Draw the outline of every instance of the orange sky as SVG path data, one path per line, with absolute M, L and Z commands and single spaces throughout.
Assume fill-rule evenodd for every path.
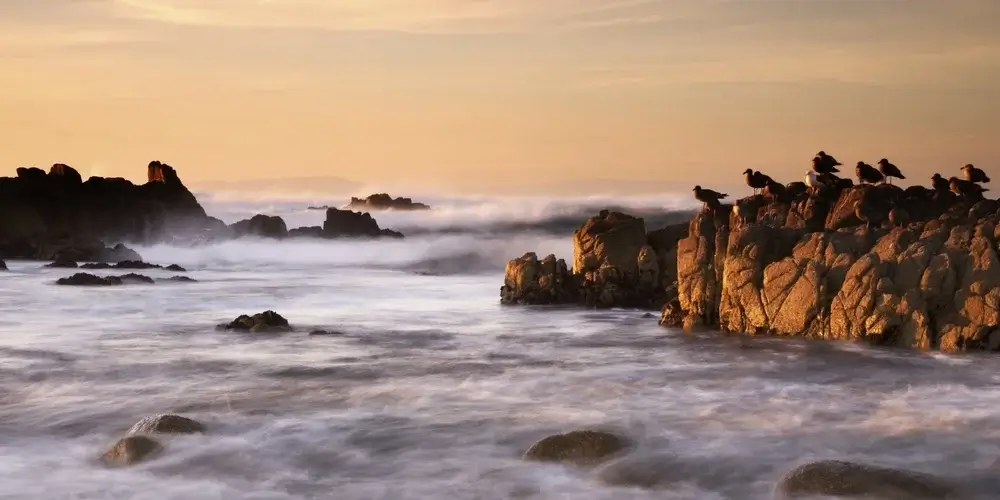
M 517 190 L 574 179 L 583 191 L 615 179 L 657 182 L 736 177 L 747 167 L 762 169 L 779 179 L 798 181 L 816 150 L 825 148 L 845 163 L 888 157 L 915 180 L 971 162 L 991 171 L 1000 157 L 1000 2 L 991 0 L 0 0 L 0 168 L 9 173 L 18 165 L 69 163 L 86 175 L 110 175 L 141 179 L 149 159 L 171 162 L 190 185 L 222 179 L 335 176 L 366 183 L 487 190 Z

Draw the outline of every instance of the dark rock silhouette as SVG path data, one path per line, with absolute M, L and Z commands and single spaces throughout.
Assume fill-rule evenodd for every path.
M 48 173 L 38 168 L 18 168 L 16 177 L 0 177 L 0 255 L 10 258 L 53 260 L 59 251 L 75 253 L 67 259 L 79 261 L 119 261 L 101 253 L 108 252 L 102 241 L 154 242 L 185 234 L 200 235 L 225 226 L 221 222 L 208 216 L 193 195 L 182 183 L 173 167 L 154 161 L 148 167 L 148 183 L 136 185 L 124 179 L 95 177 L 83 181 L 78 171 L 65 164 L 54 164 Z
M 127 431 L 126 435 L 171 434 L 187 434 L 204 433 L 206 430 L 204 424 L 189 418 L 177 415 L 169 414 L 159 414 L 146 417 L 135 424 Z
M 276 332 L 291 331 L 292 329 L 287 320 L 279 314 L 274 311 L 269 310 L 252 316 L 246 315 L 241 315 L 228 324 L 221 324 L 217 327 L 222 330 L 232 330 L 248 332 Z
M 233 233 L 234 237 L 256 236 L 257 237 L 281 239 L 288 236 L 288 230 L 285 222 L 281 217 L 257 214 L 249 219 L 239 221 L 229 226 Z
M 5 262 L 1 259 L 0 260 L 0 271 L 7 271 L 8 269 L 8 268 Z
M 546 437 L 533 444 L 524 454 L 522 458 L 527 461 L 559 462 L 568 463 L 580 466 L 593 466 L 610 459 L 628 449 L 632 444 L 630 440 L 606 431 L 596 430 L 579 430 Z
M 943 500 L 957 498 L 958 492 L 954 486 L 947 483 L 942 479 L 927 474 L 892 468 L 834 460 L 824 460 L 801 465 L 789 471 L 778 483 L 776 487 L 777 497 L 783 499 L 823 497 L 904 499 L 923 500 Z
M 326 213 L 326 219 L 323 226 L 323 236 L 328 238 L 349 237 L 363 237 L 367 238 L 388 237 L 402 238 L 403 234 L 387 229 L 381 229 L 375 219 L 368 212 L 357 212 L 349 210 L 341 210 L 334 208 L 329 208 Z
M 309 226 L 307 227 L 300 227 L 289 230 L 288 235 L 291 238 L 300 237 L 323 238 L 324 236 L 323 226 Z
M 78 263 L 74 261 L 66 259 L 61 259 L 52 262 L 49 264 L 45 265 L 45 267 L 52 268 L 66 268 L 66 269 L 79 267 Z
M 87 273 L 78 273 L 68 277 L 61 278 L 56 281 L 56 285 L 79 286 L 107 286 L 120 285 L 124 284 L 122 279 L 115 276 L 110 276 L 102 277 Z
M 131 466 L 152 458 L 162 452 L 163 446 L 155 440 L 147 436 L 141 435 L 133 435 L 121 439 L 117 442 L 102 455 L 100 459 L 106 465 L 110 467 L 124 467 Z
M 422 203 L 415 202 L 410 198 L 405 198 L 401 197 L 393 198 L 384 192 L 370 195 L 365 198 L 360 198 L 352 197 L 350 201 L 345 208 L 363 211 L 390 210 L 427 210 L 432 207 Z

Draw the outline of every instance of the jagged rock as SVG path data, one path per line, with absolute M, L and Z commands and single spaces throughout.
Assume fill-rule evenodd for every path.
M 101 277 L 86 273 L 77 273 L 69 277 L 61 278 L 56 281 L 56 285 L 77 286 L 105 286 L 120 285 L 124 284 L 123 280 L 118 277 L 114 276 Z
M 529 461 L 564 462 L 582 466 L 590 466 L 598 464 L 611 458 L 630 447 L 631 443 L 629 440 L 604 431 L 596 430 L 580 430 L 551 436 L 542 439 L 531 446 L 524 454 L 522 458 Z
M 163 447 L 159 442 L 147 436 L 139 435 L 134 435 L 123 438 L 117 442 L 101 456 L 101 461 L 108 466 L 113 467 L 125 467 L 137 464 L 153 457 L 162 451 Z
M 83 180 L 78 171 L 67 165 L 63 164 L 54 164 L 49 171 L 48 176 L 54 178 L 59 179 L 66 183 L 75 185 L 82 184 Z
M 274 311 L 269 310 L 264 312 L 256 314 L 252 316 L 242 315 L 238 317 L 230 323 L 218 325 L 219 329 L 228 330 L 234 330 L 250 332 L 271 332 L 290 331 L 292 329 L 287 320 Z
M 198 281 L 186 276 L 174 276 L 167 278 L 163 279 L 162 281 L 175 282 L 184 282 L 188 283 L 195 282 Z
M 718 213 L 702 212 L 691 221 L 689 236 L 678 243 L 678 308 L 671 306 L 666 326 L 675 326 L 677 317 L 682 314 L 684 327 L 715 326 L 726 332 L 799 336 L 840 340 L 862 340 L 882 345 L 951 351 L 967 349 L 1000 349 L 1000 259 L 997 255 L 999 214 L 986 208 L 976 210 L 968 199 L 931 200 L 925 190 L 902 190 L 891 186 L 863 186 L 846 188 L 831 203 L 823 226 L 814 223 L 822 212 L 805 213 L 818 205 L 813 198 L 761 206 L 759 213 L 785 214 L 785 217 L 758 217 L 754 222 L 720 220 Z M 866 228 L 854 212 L 854 204 L 870 197 L 889 202 L 909 214 L 906 225 Z
M 349 210 L 341 210 L 334 208 L 329 208 L 326 213 L 326 218 L 323 228 L 323 236 L 328 238 L 347 237 L 363 237 L 367 238 L 388 237 L 401 238 L 403 234 L 387 229 L 381 229 L 376 221 L 369 213 L 356 212 Z
M 563 304 L 572 303 L 577 300 L 577 286 L 568 269 L 565 261 L 561 259 L 557 260 L 554 255 L 549 255 L 540 261 L 535 253 L 530 252 L 519 258 L 509 261 L 505 270 L 505 281 L 501 289 L 501 303 L 506 304 Z
M 157 415 L 147 416 L 132 426 L 126 434 L 129 436 L 143 434 L 187 434 L 202 433 L 206 430 L 204 425 L 199 422 L 189 418 L 177 415 L 169 414 L 159 414 Z
M 139 274 L 133 273 L 130 273 L 116 277 L 126 284 L 128 283 L 137 284 L 152 284 L 156 282 L 153 279 L 147 276 Z
M 325 237 L 324 229 L 320 226 L 309 226 L 307 227 L 302 227 L 291 229 L 288 233 L 288 237 L 292 238 L 297 237 L 322 238 Z
M 231 225 L 230 227 L 235 237 L 254 236 L 268 238 L 282 239 L 288 236 L 288 230 L 286 224 L 282 218 L 277 216 L 270 216 L 258 214 L 249 219 L 242 220 Z
M 45 267 L 52 268 L 75 268 L 79 267 L 77 262 L 70 260 L 64 259 L 60 259 L 45 265 Z
M 110 269 L 114 267 L 106 262 L 95 262 L 93 263 L 85 263 L 79 266 L 80 268 L 85 269 Z
M 779 482 L 775 490 L 776 497 L 781 499 L 810 498 L 822 496 L 835 496 L 839 498 L 874 498 L 885 499 L 946 500 L 956 498 L 957 492 L 953 487 L 937 477 L 916 472 L 834 460 L 825 460 L 801 465 L 788 472 Z
M 1 258 L 0 260 L 0 271 L 7 271 L 8 269 L 7 265 Z
M 188 271 L 184 268 L 176 264 L 172 264 L 163 269 L 174 272 L 186 272 Z
M 401 197 L 393 198 L 389 195 L 385 193 L 371 194 L 365 198 L 360 198 L 352 197 L 350 203 L 344 208 L 351 209 L 357 209 L 362 211 L 371 210 L 403 210 L 407 211 L 420 210 L 427 210 L 431 208 L 427 205 L 422 203 L 416 203 L 410 198 L 405 198 Z

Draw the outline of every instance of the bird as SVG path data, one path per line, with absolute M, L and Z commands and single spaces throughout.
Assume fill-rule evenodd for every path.
M 718 208 L 720 205 L 719 200 L 729 197 L 727 193 L 721 193 L 708 189 L 703 189 L 700 185 L 696 185 L 693 190 L 695 198 L 705 204 L 705 208 Z
M 786 186 L 779 183 L 768 177 L 768 184 L 763 189 L 762 193 L 767 197 L 773 200 L 784 200 L 786 193 Z
M 748 169 L 743 172 L 747 185 L 753 188 L 755 196 L 758 190 L 765 188 L 773 179 L 759 171 L 755 171 L 751 169 Z
M 875 184 L 883 181 L 884 178 L 883 174 L 872 166 L 862 161 L 858 161 L 856 167 L 856 173 L 859 183 L 868 183 Z
M 989 183 L 990 179 L 983 170 L 980 169 L 971 164 L 967 164 L 960 169 L 964 172 L 965 180 L 976 183 Z
M 813 160 L 814 168 L 818 173 L 839 173 L 839 170 L 835 167 L 843 165 L 833 157 L 829 155 L 824 151 L 819 151 Z
M 955 177 L 951 177 L 949 180 L 949 186 L 951 191 L 957 195 L 971 198 L 978 199 L 983 197 L 982 193 L 989 190 L 973 182 Z
M 872 200 L 865 198 L 854 203 L 855 213 L 856 217 L 866 223 L 866 228 L 870 229 L 872 225 L 881 226 L 884 220 L 885 212 L 884 208 L 879 206 Z
M 809 170 L 805 176 L 805 184 L 808 188 L 810 192 L 814 192 L 820 189 L 824 184 L 820 180 L 818 174 L 813 170 Z
M 905 179 L 905 177 L 896 166 L 889 162 L 886 158 L 881 158 L 878 163 L 880 172 L 884 177 L 885 181 L 888 181 L 891 185 L 891 178 L 894 177 L 901 179 Z
M 799 181 L 789 182 L 785 187 L 785 192 L 789 198 L 794 199 L 807 192 L 809 188 L 808 187 L 805 182 Z
M 950 191 L 950 182 L 942 177 L 939 173 L 935 173 L 931 178 L 932 182 L 932 186 L 935 191 Z
M 889 212 L 888 216 L 890 222 L 893 226 L 898 227 L 906 226 L 909 221 L 909 214 L 902 208 L 897 206 L 892 208 Z

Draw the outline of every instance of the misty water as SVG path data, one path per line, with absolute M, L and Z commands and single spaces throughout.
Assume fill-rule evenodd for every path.
M 466 199 L 432 213 L 378 215 L 383 226 L 425 233 L 398 242 L 243 241 L 187 248 L 164 246 L 137 249 L 148 262 L 183 265 L 197 282 L 96 288 L 55 287 L 53 281 L 73 271 L 44 268 L 40 262 L 13 261 L 0 279 L 0 497 L 14 499 L 707 499 L 770 499 L 775 481 L 794 465 L 818 458 L 846 459 L 933 473 L 969 485 L 1000 456 L 1000 360 L 986 356 L 956 356 L 877 349 L 854 344 L 693 334 L 661 328 L 641 311 L 502 307 L 498 302 L 505 261 L 528 250 L 571 257 L 571 242 L 562 222 L 552 222 L 552 212 L 570 216 L 604 200 L 521 203 L 518 210 L 503 210 L 507 200 Z M 537 438 L 595 425 L 619 430 L 639 442 L 632 468 L 657 480 L 651 489 L 608 484 L 592 472 L 561 465 L 522 462 L 519 457 Z M 206 423 L 207 434 L 165 439 L 166 451 L 155 459 L 129 469 L 106 469 L 96 458 L 141 417 L 162 412 L 180 413 Z M 261 211 L 283 215 L 291 226 L 322 223 L 322 212 L 304 210 L 309 203 L 228 200 L 205 205 L 228 222 Z M 291 334 L 243 334 L 214 329 L 240 314 L 277 310 L 297 327 Z M 650 219 L 669 220 L 681 201 L 645 200 L 663 211 Z M 142 273 L 158 278 L 177 274 L 153 269 Z M 341 335 L 308 336 L 318 327 Z M 998 498 L 979 485 L 980 498 Z

